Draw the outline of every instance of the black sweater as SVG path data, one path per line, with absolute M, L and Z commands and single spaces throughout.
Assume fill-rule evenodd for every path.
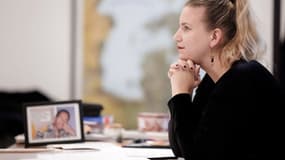
M 279 85 L 268 70 L 256 61 L 252 61 L 248 62 L 241 60 L 235 62 L 229 70 L 215 83 L 211 79 L 207 74 L 205 76 L 197 89 L 193 102 L 190 94 L 180 94 L 176 95 L 169 100 L 168 104 L 171 116 L 169 123 L 169 138 L 172 149 L 174 153 L 177 157 L 184 157 L 185 159 L 198 160 L 253 160 L 263 158 L 267 155 L 271 156 L 276 156 L 278 147 L 277 142 L 281 141 L 280 136 L 281 110 L 281 97 Z

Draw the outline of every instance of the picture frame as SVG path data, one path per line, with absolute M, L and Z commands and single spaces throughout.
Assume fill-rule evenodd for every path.
M 46 102 L 32 103 L 23 103 L 24 123 L 25 132 L 24 130 L 25 143 L 25 147 L 44 145 L 51 144 L 67 143 L 82 142 L 84 141 L 83 120 L 82 109 L 82 104 L 81 100 L 71 100 L 67 101 Z

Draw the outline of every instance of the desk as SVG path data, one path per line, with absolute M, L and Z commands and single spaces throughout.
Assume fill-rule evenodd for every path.
M 5 151 L 0 151 L 0 159 L 3 160 L 62 160 L 70 160 L 89 159 L 98 160 L 96 159 L 102 160 L 100 159 L 107 160 L 146 160 L 154 158 L 155 159 L 159 159 L 159 157 L 172 157 L 174 156 L 170 148 L 156 149 L 158 148 L 129 148 L 121 147 L 121 145 L 117 143 L 113 142 L 88 141 L 83 143 L 67 144 L 68 145 L 79 145 L 84 147 L 85 149 L 69 150 L 56 149 L 52 150 L 49 147 L 45 146 L 34 148 L 29 148 L 25 150 L 23 144 L 17 144 L 13 145 Z M 87 146 L 93 149 L 86 149 L 86 146 Z M 31 150 L 35 148 L 37 150 Z

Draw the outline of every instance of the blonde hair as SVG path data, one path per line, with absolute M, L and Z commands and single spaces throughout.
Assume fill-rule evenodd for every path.
M 248 61 L 250 60 L 257 59 L 257 55 L 261 50 L 260 43 L 260 39 L 251 14 L 250 12 L 249 3 L 247 0 L 189 0 L 184 6 L 201 7 L 206 7 L 205 19 L 204 19 L 207 24 L 208 29 L 213 29 L 218 28 L 222 29 L 224 34 L 222 47 L 220 57 L 222 61 L 225 65 L 230 65 L 236 60 L 241 58 Z

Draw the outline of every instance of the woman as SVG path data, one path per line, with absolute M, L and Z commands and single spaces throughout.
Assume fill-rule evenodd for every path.
M 263 66 L 255 60 L 260 52 L 259 47 L 259 38 L 253 22 L 249 8 L 249 2 L 246 0 L 190 0 L 185 5 L 181 13 L 179 21 L 179 28 L 174 36 L 179 54 L 179 60 L 170 66 L 168 74 L 171 83 L 172 97 L 168 103 L 171 116 L 169 123 L 169 137 L 171 146 L 175 155 L 187 159 L 195 160 L 199 159 L 206 160 L 223 160 L 221 159 L 231 160 L 235 159 L 242 160 L 250 160 L 263 158 L 267 155 L 272 156 L 276 155 L 277 151 L 275 151 L 276 145 L 280 137 L 277 135 L 279 131 L 278 121 L 279 105 L 281 97 L 279 85 L 269 71 Z M 201 81 L 199 75 L 200 67 L 207 73 Z M 194 98 L 193 91 L 197 86 Z

